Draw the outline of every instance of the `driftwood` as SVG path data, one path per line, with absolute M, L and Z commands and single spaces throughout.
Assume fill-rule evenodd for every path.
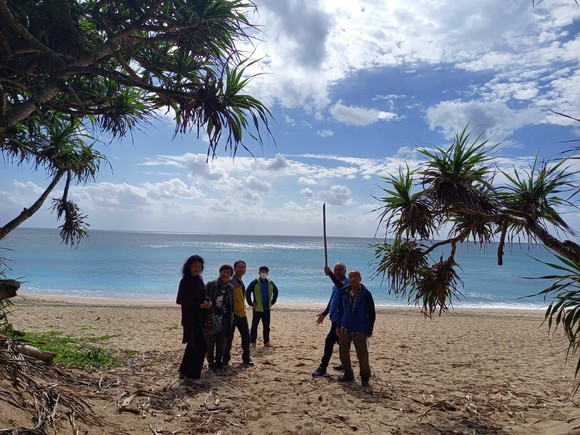
M 51 365 L 56 354 L 50 352 L 41 350 L 32 346 L 15 344 L 14 348 L 23 355 L 34 358 L 34 359 L 46 362 L 46 363 Z M 0 282 L 0 300 L 2 300 L 15 297 L 20 286 L 20 282 L 10 279 L 2 279 Z
M 48 364 L 52 364 L 54 358 L 57 354 L 50 352 L 41 350 L 31 346 L 25 345 L 15 345 L 16 350 L 23 355 L 37 359 L 45 362 Z
M 0 279 L 0 300 L 2 300 L 10 298 L 15 297 L 20 286 L 20 282 L 10 279 Z
M 0 379 L 10 380 L 9 388 L 0 388 L 0 400 L 31 414 L 33 427 L 23 428 L 0 428 L 0 435 L 7 434 L 33 434 L 64 433 L 63 424 L 68 420 L 72 427 L 72 433 L 79 433 L 75 423 L 79 420 L 90 426 L 101 426 L 106 422 L 94 413 L 90 404 L 83 399 L 79 385 L 96 385 L 96 380 L 88 379 L 76 372 L 66 371 L 55 365 L 48 366 L 37 359 L 25 357 L 18 345 L 11 338 L 0 336 Z M 1 415 L 0 420 L 5 416 Z

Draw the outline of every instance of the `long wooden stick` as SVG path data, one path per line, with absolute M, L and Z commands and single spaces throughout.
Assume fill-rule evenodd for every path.
M 324 248 L 325 266 L 328 266 L 328 253 L 327 244 L 326 225 L 326 215 L 325 202 L 323 205 L 323 228 L 324 244 Z

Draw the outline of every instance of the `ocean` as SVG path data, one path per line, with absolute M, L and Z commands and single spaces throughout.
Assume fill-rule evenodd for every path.
M 18 228 L 0 243 L 0 257 L 4 257 L 10 270 L 5 271 L 6 277 L 22 281 L 19 295 L 40 294 L 77 297 L 158 301 L 174 301 L 183 263 L 192 254 L 201 255 L 205 260 L 204 278 L 206 282 L 217 278 L 220 265 L 242 259 L 247 262 L 246 284 L 256 277 L 260 266 L 267 265 L 270 270 L 270 277 L 280 290 L 279 303 L 326 304 L 331 290 L 331 280 L 324 275 L 324 249 L 322 237 L 268 236 L 239 236 L 208 234 L 189 234 L 165 232 L 90 231 L 90 238 L 74 249 L 61 244 L 57 229 Z M 540 297 L 527 297 L 550 285 L 546 280 L 525 279 L 553 273 L 552 269 L 531 258 L 554 262 L 554 256 L 541 247 L 517 244 L 507 248 L 503 266 L 497 266 L 496 244 L 483 249 L 476 244 L 461 247 L 456 259 L 463 269 L 458 271 L 464 284 L 460 298 L 452 301 L 454 307 L 481 308 L 542 309 L 548 304 Z M 363 282 L 372 292 L 377 306 L 408 306 L 408 300 L 389 293 L 388 285 L 379 276 L 372 279 L 374 250 L 372 245 L 381 241 L 367 238 L 328 237 L 328 259 L 330 267 L 338 261 L 345 262 L 348 270 L 357 269 L 361 271 Z

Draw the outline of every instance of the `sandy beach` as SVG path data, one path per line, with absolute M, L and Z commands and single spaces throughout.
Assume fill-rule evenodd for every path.
M 338 373 L 330 370 L 332 377 L 315 379 L 310 375 L 319 364 L 329 323 L 318 326 L 314 322 L 321 306 L 275 306 L 272 313 L 271 348 L 263 348 L 259 333 L 257 349 L 251 349 L 255 367 L 242 367 L 239 334 L 234 341 L 231 366 L 225 373 L 203 372 L 204 387 L 184 385 L 178 378 L 177 369 L 183 353 L 179 307 L 174 304 L 20 296 L 13 299 L 15 307 L 9 319 L 15 328 L 27 331 L 59 331 L 74 337 L 111 336 L 98 345 L 125 352 L 127 364 L 99 373 L 70 372 L 80 379 L 75 391 L 91 407 L 100 424 L 88 424 L 76 419 L 76 430 L 93 434 L 108 433 L 332 434 L 341 433 L 438 434 L 580 434 L 580 393 L 570 397 L 574 382 L 575 357 L 566 364 L 566 342 L 560 333 L 550 337 L 541 311 L 477 310 L 455 309 L 435 319 L 424 318 L 417 308 L 379 308 L 370 348 L 370 362 L 373 373 L 370 388 L 361 387 L 356 356 L 352 350 L 356 382 L 344 384 L 337 382 Z M 29 416 L 6 401 L 0 399 L 0 428 L 31 426 Z M 75 433 L 64 417 L 59 433 Z M 0 392 L 12 388 L 6 379 L 0 379 Z M 339 363 L 337 346 L 330 366 Z

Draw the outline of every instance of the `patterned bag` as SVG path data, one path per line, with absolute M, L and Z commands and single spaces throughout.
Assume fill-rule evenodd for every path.
M 212 310 L 210 310 L 203 328 L 204 330 L 204 334 L 209 335 L 214 335 L 222 331 L 223 327 L 222 320 L 222 315 L 220 314 L 216 315 Z

